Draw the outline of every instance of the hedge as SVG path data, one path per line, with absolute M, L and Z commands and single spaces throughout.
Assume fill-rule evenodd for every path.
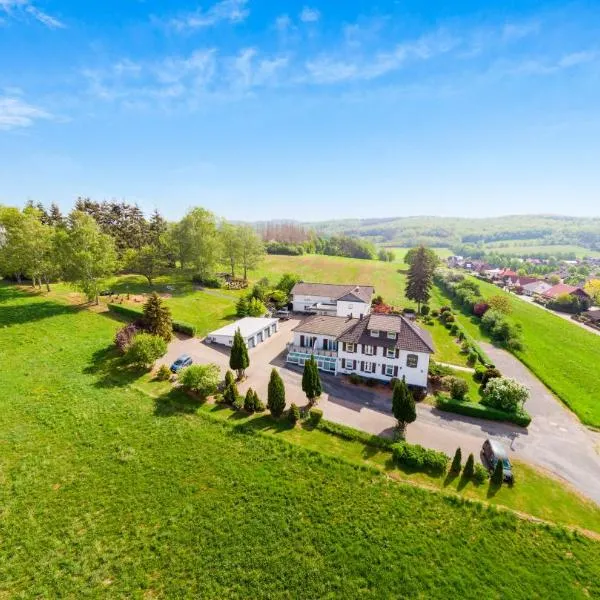
M 410 444 L 406 442 L 399 442 L 392 445 L 394 460 L 398 463 L 415 469 L 437 474 L 444 473 L 447 469 L 449 458 L 445 453 L 425 448 L 417 444 Z
M 126 306 L 119 304 L 109 303 L 108 308 L 114 312 L 135 320 L 139 319 L 143 317 L 142 311 Z M 196 327 L 188 323 L 176 320 L 173 320 L 172 325 L 174 331 L 179 332 L 192 337 L 195 337 L 196 333 Z
M 345 440 L 356 441 L 363 443 L 367 445 L 386 450 L 390 450 L 394 443 L 393 439 L 385 438 L 326 420 L 321 419 L 316 428 L 323 431 L 337 436 Z
M 436 405 L 438 409 L 445 411 L 468 416 L 496 421 L 506 421 L 511 422 L 523 427 L 527 427 L 531 421 L 531 416 L 525 411 L 518 413 L 511 413 L 482 405 L 478 403 L 454 400 L 446 396 L 438 395 L 436 398 Z

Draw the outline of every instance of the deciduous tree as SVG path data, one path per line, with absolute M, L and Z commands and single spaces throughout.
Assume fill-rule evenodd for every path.
M 419 246 L 415 251 L 412 257 L 407 278 L 406 291 L 406 296 L 417 303 L 419 312 L 422 303 L 427 303 L 430 298 L 430 292 L 433 281 L 433 274 L 437 264 L 437 260 L 434 262 L 431 251 L 423 246 Z

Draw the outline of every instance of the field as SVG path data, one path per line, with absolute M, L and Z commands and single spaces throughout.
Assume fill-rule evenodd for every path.
M 574 253 L 579 259 L 585 256 L 592 257 L 600 257 L 600 252 L 583 247 L 574 245 L 547 245 L 533 240 L 525 244 L 521 241 L 505 242 L 491 242 L 484 245 L 484 249 L 488 252 L 497 252 L 501 254 L 513 254 L 517 256 L 525 257 L 531 254 L 537 254 L 544 253 L 550 255 L 555 255 L 559 253 Z
M 391 247 L 384 246 L 385 249 L 393 251 L 395 254 L 395 262 L 405 266 L 404 257 L 410 248 L 406 247 L 390 246 Z M 433 247 L 432 250 L 443 260 L 452 255 L 454 253 L 448 248 L 443 248 Z
M 154 398 L 140 391 L 148 387 L 139 373 L 117 370 L 110 342 L 119 324 L 107 316 L 0 285 L 0 400 L 0 436 L 4 445 L 0 460 L 0 539 L 0 595 L 8 597 L 358 597 L 424 597 L 581 598 L 600 595 L 600 543 L 465 502 L 390 481 L 379 469 L 363 468 L 285 443 L 277 437 L 242 432 L 235 415 L 224 415 L 218 420 L 175 392 Z
M 600 354 L 600 336 L 594 335 L 563 319 L 528 303 L 511 294 L 504 292 L 490 283 L 477 281 L 484 296 L 507 295 L 510 299 L 512 310 L 510 317 L 513 321 L 522 324 L 524 347 L 522 351 L 515 352 L 516 356 L 568 406 L 574 411 L 583 423 L 600 428 L 600 380 L 599 376 Z M 467 331 L 476 339 L 486 339 L 474 318 L 459 318 Z M 443 302 L 442 294 L 437 291 L 437 302 Z

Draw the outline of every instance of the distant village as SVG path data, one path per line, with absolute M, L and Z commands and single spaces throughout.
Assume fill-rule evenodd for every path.
M 529 257 L 515 259 L 518 268 L 501 267 L 487 262 L 457 255 L 447 257 L 448 268 L 465 270 L 479 278 L 490 282 L 506 291 L 514 293 L 525 299 L 554 311 L 571 314 L 573 318 L 595 329 L 600 329 L 600 307 L 593 305 L 598 304 L 597 298 L 587 290 L 591 281 L 597 281 L 600 276 L 600 258 L 589 257 L 571 260 L 554 260 Z

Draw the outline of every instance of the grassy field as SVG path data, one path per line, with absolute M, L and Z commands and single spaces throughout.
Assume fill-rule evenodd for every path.
M 395 254 L 395 262 L 406 266 L 404 262 L 404 257 L 410 248 L 408 247 L 403 247 L 393 246 L 384 248 L 388 250 L 392 250 Z M 453 254 L 452 250 L 448 248 L 431 248 L 441 259 L 445 259 Z
M 450 497 L 396 484 L 377 470 L 362 468 L 266 436 L 240 432 L 235 414 L 216 422 L 174 393 L 154 399 L 138 390 L 140 373 L 115 370 L 111 341 L 118 324 L 107 316 L 0 286 L 0 437 L 3 451 L 0 455 L 0 595 L 7 597 L 367 597 L 478 598 L 484 595 L 499 598 L 582 598 L 600 595 L 600 543 L 555 529 L 544 527 Z
M 600 336 L 587 332 L 579 327 L 551 313 L 518 298 L 489 283 L 477 281 L 484 296 L 505 295 L 510 298 L 512 310 L 510 319 L 522 325 L 524 347 L 522 351 L 514 352 L 516 356 L 568 406 L 573 410 L 584 423 L 596 427 L 600 427 Z M 479 327 L 476 319 L 468 317 L 459 318 L 460 322 L 474 339 L 487 339 Z M 436 294 L 436 302 L 441 302 L 445 299 L 437 289 Z
M 532 243 L 532 245 L 523 244 L 521 240 L 513 242 L 492 242 L 484 245 L 485 250 L 489 252 L 497 252 L 501 254 L 513 254 L 519 256 L 526 256 L 530 254 L 546 253 L 550 255 L 555 255 L 559 253 L 574 253 L 579 259 L 585 256 L 592 257 L 600 257 L 600 252 L 583 247 L 574 245 L 549 245 L 541 243 Z

